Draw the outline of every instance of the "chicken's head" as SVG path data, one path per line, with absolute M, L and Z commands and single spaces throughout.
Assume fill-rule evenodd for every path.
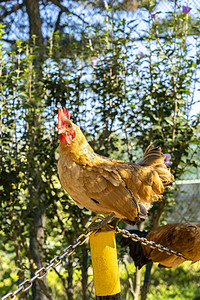
M 56 126 L 58 130 L 59 136 L 60 141 L 63 146 L 66 143 L 70 145 L 75 137 L 76 135 L 76 131 L 74 125 L 70 120 L 70 113 L 64 107 L 60 107 L 58 110 L 58 123 Z

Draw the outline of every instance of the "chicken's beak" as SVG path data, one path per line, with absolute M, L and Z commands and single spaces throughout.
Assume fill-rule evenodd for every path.
M 58 129 L 58 134 L 61 134 L 65 132 L 65 130 L 63 129 Z

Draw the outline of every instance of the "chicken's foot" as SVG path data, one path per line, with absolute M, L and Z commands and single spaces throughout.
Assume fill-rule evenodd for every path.
M 99 222 L 92 222 L 89 226 L 89 231 L 99 230 L 103 228 L 104 226 L 106 229 L 107 230 L 112 230 L 112 229 L 109 225 L 108 227 L 108 223 L 115 215 L 115 213 L 112 213 L 110 214 Z M 113 227 L 114 230 L 114 226 L 111 224 Z M 101 218 L 103 217 L 99 217 L 97 218 Z

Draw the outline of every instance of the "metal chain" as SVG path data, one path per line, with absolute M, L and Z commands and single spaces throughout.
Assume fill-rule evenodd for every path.
M 77 246 L 82 245 L 84 244 L 89 236 L 94 231 L 89 231 L 89 232 L 85 234 L 81 234 L 77 239 L 75 244 L 71 245 L 64 249 L 63 253 L 59 256 L 55 256 L 54 258 L 50 260 L 48 265 L 45 267 L 40 268 L 40 269 L 35 272 L 33 277 L 29 280 L 26 280 L 19 284 L 17 289 L 13 292 L 10 292 L 1 298 L 1 300 L 10 299 L 14 300 L 15 299 L 17 294 L 28 291 L 32 286 L 33 282 L 37 279 L 41 279 L 46 276 L 49 270 L 54 268 L 61 264 L 63 258 L 66 257 L 70 256 L 74 251 Z M 156 249 L 161 252 L 165 252 L 169 255 L 174 255 L 181 258 L 186 259 L 180 252 L 172 250 L 160 244 L 156 244 L 154 241 L 150 241 L 143 237 L 140 237 L 136 234 L 132 233 L 132 234 L 127 230 L 116 227 L 115 231 L 116 233 L 120 233 L 123 237 L 127 238 L 131 238 L 135 242 L 139 241 L 142 245 L 147 245 L 151 247 L 152 249 Z M 112 226 L 108 226 L 113 230 L 114 229 Z
M 131 238 L 132 240 L 136 242 L 138 241 L 143 245 L 147 245 L 151 247 L 152 249 L 156 249 L 161 252 L 165 252 L 169 255 L 174 255 L 181 258 L 186 259 L 182 254 L 183 253 L 177 252 L 179 251 L 172 250 L 160 244 L 156 244 L 154 241 L 150 241 L 143 237 L 140 237 L 136 234 L 132 233 L 132 235 L 128 230 L 122 229 L 118 229 L 120 228 L 116 227 L 116 233 L 120 233 L 123 237 L 127 238 Z
M 29 290 L 32 286 L 33 282 L 37 279 L 41 279 L 46 276 L 49 270 L 54 268 L 61 264 L 63 258 L 66 257 L 70 256 L 74 251 L 77 246 L 82 245 L 84 244 L 89 236 L 92 232 L 92 231 L 85 234 L 81 234 L 77 239 L 75 244 L 69 246 L 63 250 L 63 253 L 59 256 L 55 256 L 54 258 L 50 260 L 48 265 L 45 267 L 40 268 L 40 269 L 35 272 L 33 277 L 29 280 L 26 280 L 19 284 L 17 289 L 13 292 L 10 292 L 1 298 L 1 300 L 10 299 L 14 300 L 15 298 L 16 300 L 16 295 L 20 293 L 21 292 L 25 292 Z

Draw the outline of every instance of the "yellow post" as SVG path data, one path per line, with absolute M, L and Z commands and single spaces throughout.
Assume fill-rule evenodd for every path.
M 92 263 L 93 269 L 93 273 L 95 292 L 97 299 L 121 299 L 120 288 L 119 270 L 118 267 L 117 253 L 115 235 L 115 231 L 100 230 L 102 231 L 95 232 L 90 235 L 90 244 Z

